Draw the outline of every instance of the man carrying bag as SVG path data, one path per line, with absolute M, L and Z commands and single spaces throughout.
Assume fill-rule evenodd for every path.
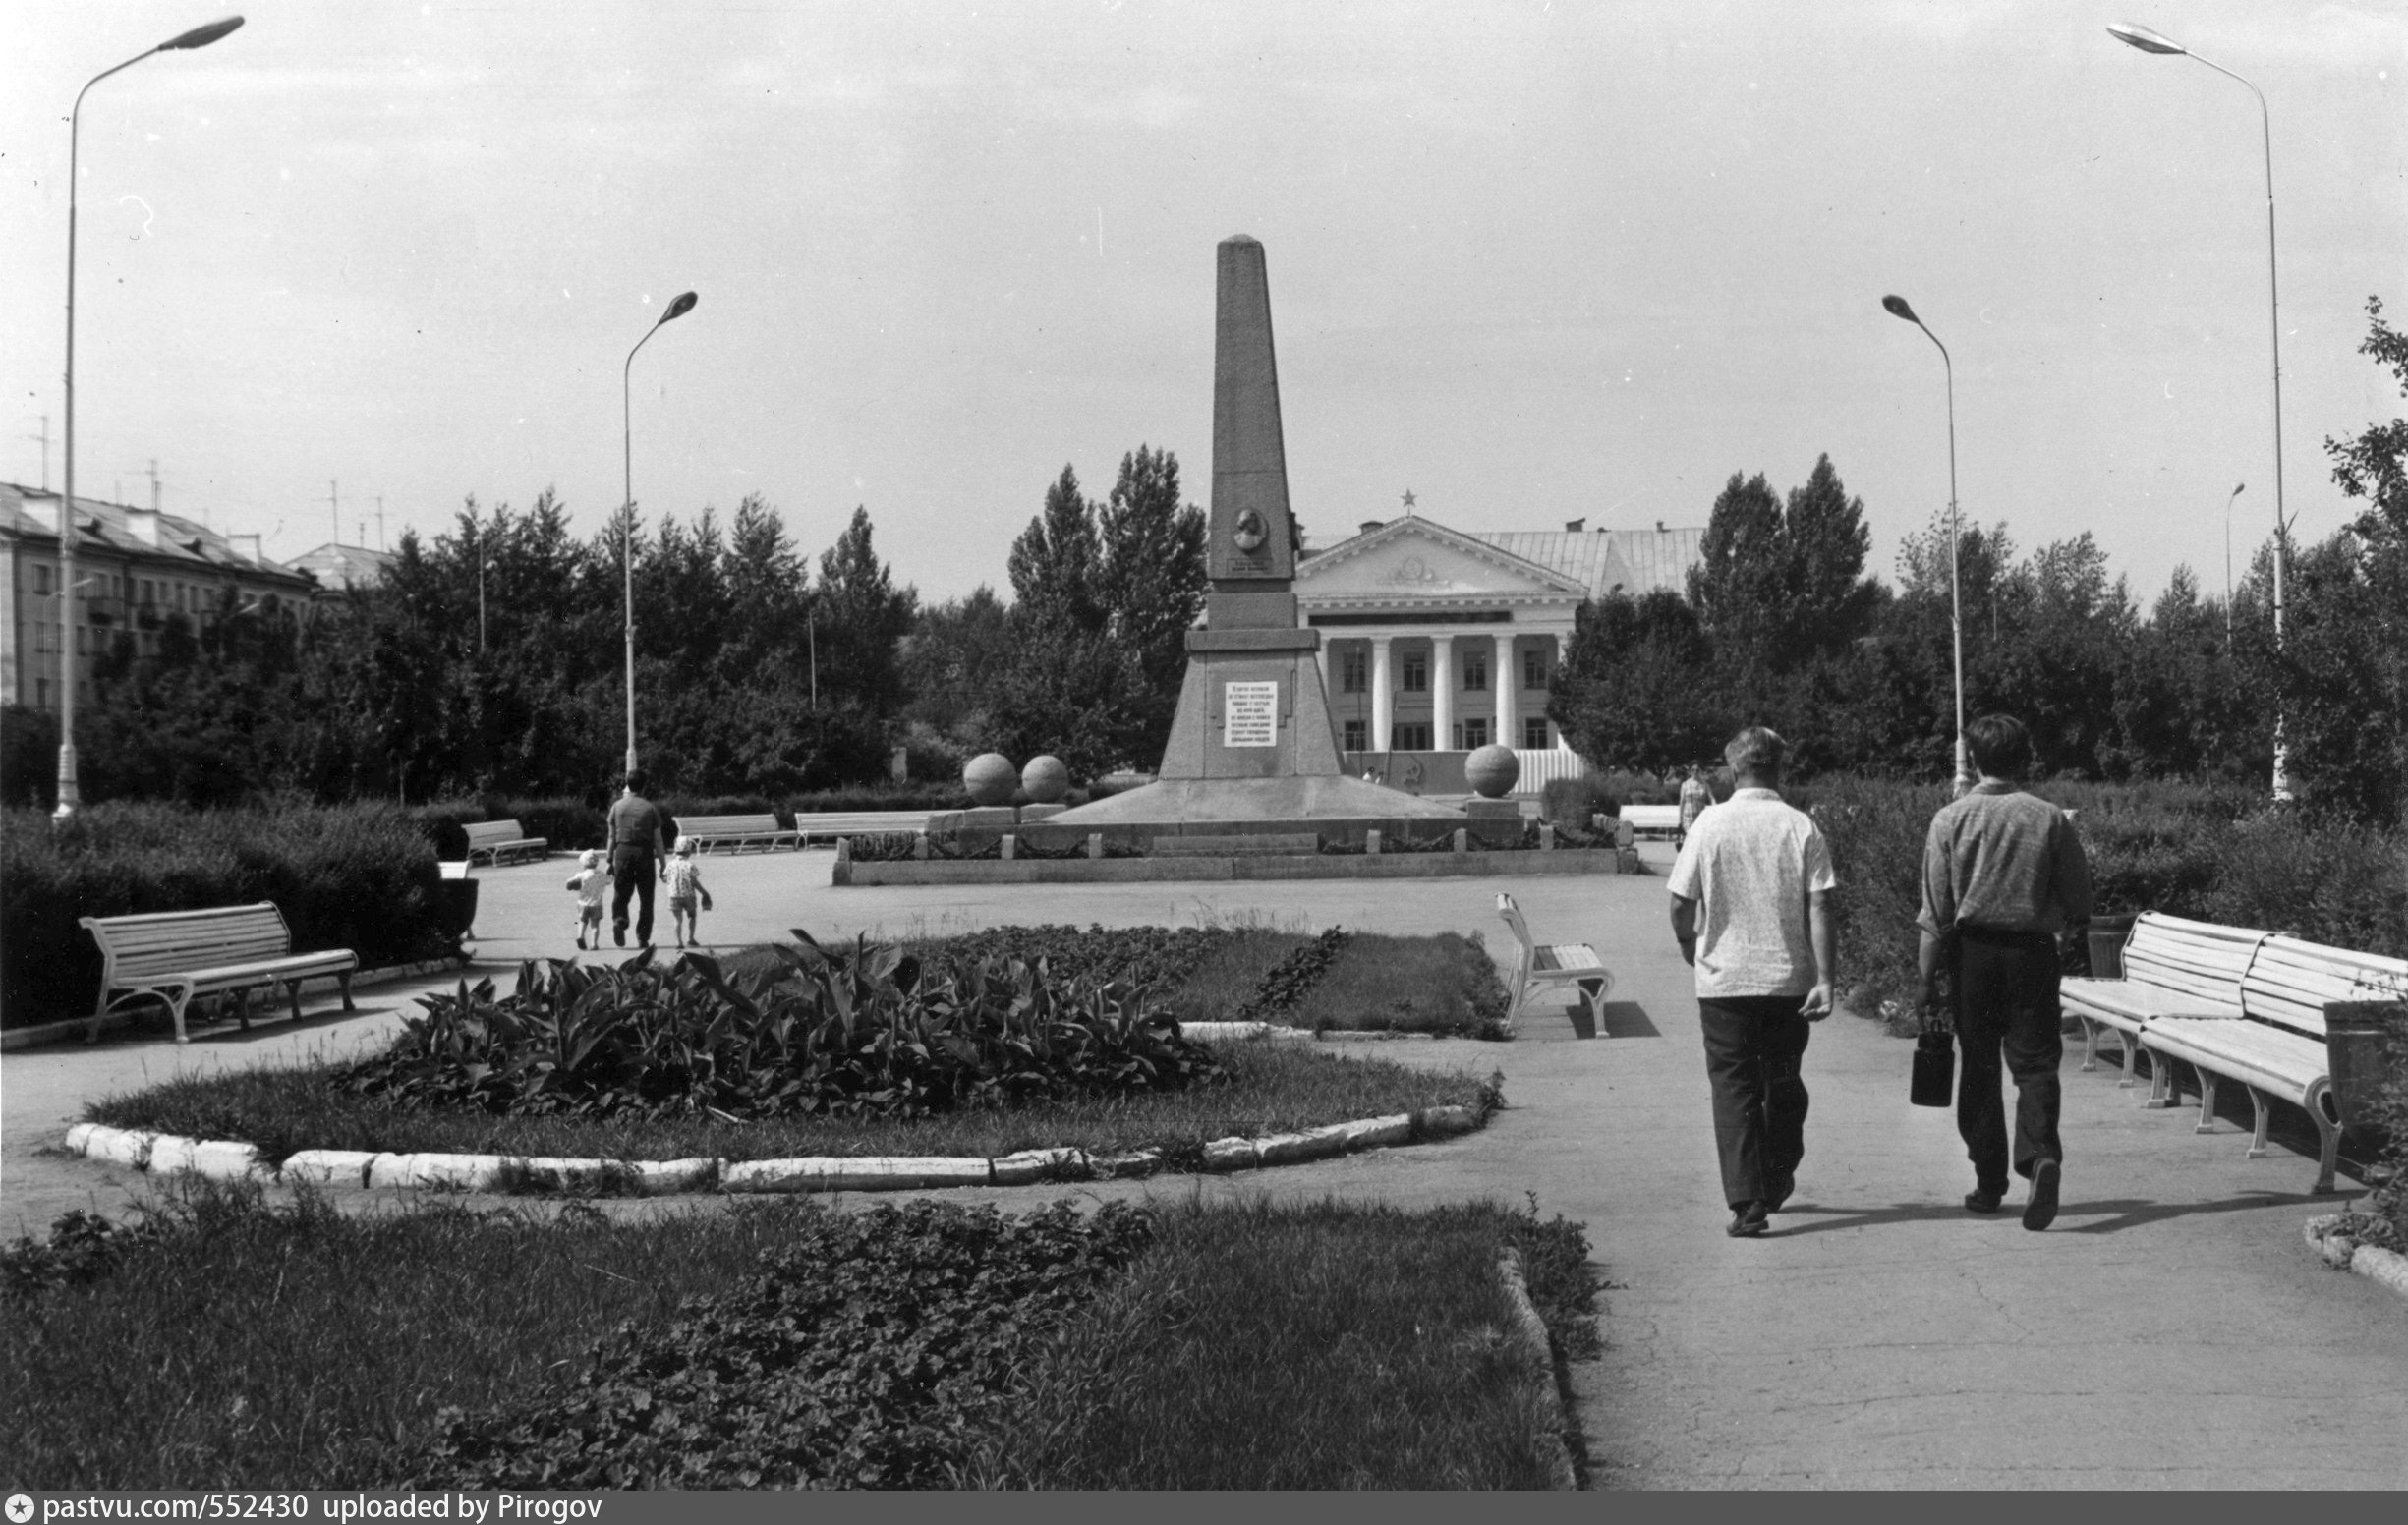
M 1994 1213 L 2007 1195 L 2010 1149 L 2002 1102 L 2002 1059 L 2018 1090 L 2012 1168 L 2032 1182 L 2022 1224 L 2035 1231 L 2048 1227 L 2057 1213 L 2063 1151 L 2058 1129 L 2062 1045 L 2057 933 L 2091 915 L 2093 894 L 2086 854 L 2064 812 L 2021 790 L 2031 762 L 2031 740 L 2020 720 L 1995 713 L 1973 721 L 1964 737 L 1981 781 L 1934 816 L 1925 843 L 1920 957 L 1927 1006 L 1937 1006 L 1943 979 L 1961 1056 L 1957 1120 L 1978 1179 L 1964 1206 L 1974 1213 Z

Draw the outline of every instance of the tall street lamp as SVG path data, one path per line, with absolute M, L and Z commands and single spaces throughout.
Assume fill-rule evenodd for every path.
M 2106 28 L 2116 39 L 2140 51 L 2156 55 L 2187 56 L 2247 86 L 2260 104 L 2266 190 L 2269 300 L 2271 346 L 2276 537 L 2273 558 L 2273 601 L 2275 638 L 2278 654 L 2283 645 L 2284 566 L 2288 526 L 2283 507 L 2282 422 L 2280 396 L 2279 312 L 2275 229 L 2275 209 L 2270 140 L 2270 114 L 2262 91 L 2250 81 L 2145 27 L 2117 23 Z M 2277 802 L 2291 799 L 2280 703 L 2276 708 L 2271 792 Z
M 59 509 L 61 631 L 60 644 L 60 732 L 54 823 L 69 820 L 81 805 L 74 740 L 76 690 L 77 623 L 74 563 L 77 540 L 75 476 L 75 295 L 80 112 L 83 99 L 93 85 L 159 52 L 200 48 L 218 41 L 244 25 L 244 19 L 238 15 L 187 31 L 91 78 L 78 93 L 71 111 L 71 132 L 64 381 L 64 487 Z
M 1915 312 L 1904 298 L 1891 294 L 1882 299 L 1882 308 L 1893 315 L 1917 325 L 1942 353 L 1946 382 L 1950 483 L 1950 542 L 1951 609 L 1955 702 L 1955 768 L 1954 793 L 1961 798 L 1977 780 L 1971 769 L 1965 738 L 1965 703 L 1960 562 L 1961 542 L 1953 416 L 1953 365 L 1945 347 Z
M 661 326 L 695 309 L 699 296 L 690 290 L 676 297 L 629 353 L 623 368 L 623 531 L 624 631 L 626 709 L 626 771 L 637 770 L 635 676 L 635 629 L 632 593 L 633 514 L 631 422 L 631 367 L 636 354 Z

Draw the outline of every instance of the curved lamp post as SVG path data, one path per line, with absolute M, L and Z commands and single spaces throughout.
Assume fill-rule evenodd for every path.
M 1961 798 L 1976 780 L 1971 768 L 1965 739 L 1965 702 L 1960 567 L 1960 532 L 1953 418 L 1953 366 L 1945 347 L 1921 319 L 1904 298 L 1892 294 L 1882 299 L 1882 308 L 1893 315 L 1918 326 L 1941 352 L 1946 379 L 1950 483 L 1950 529 L 1951 613 L 1955 701 L 1955 768 L 1954 793 Z
M 639 765 L 636 737 L 635 663 L 635 629 L 632 598 L 633 504 L 632 490 L 631 371 L 633 358 L 661 326 L 695 309 L 699 295 L 689 290 L 675 298 L 630 351 L 623 368 L 623 527 L 624 633 L 626 705 L 626 770 L 633 773 Z
M 66 822 L 81 806 L 74 736 L 76 690 L 77 623 L 74 565 L 78 532 L 75 520 L 75 282 L 77 246 L 78 155 L 81 105 L 86 94 L 97 83 L 159 52 L 200 48 L 218 41 L 245 25 L 239 14 L 182 33 L 92 77 L 77 93 L 71 115 L 64 386 L 64 485 L 59 509 L 61 632 L 60 641 L 60 734 L 54 822 Z
M 2280 396 L 2279 312 L 2275 227 L 2275 209 L 2270 140 L 2270 114 L 2262 91 L 2250 81 L 2145 27 L 2117 23 L 2105 28 L 2116 39 L 2140 51 L 2155 55 L 2187 56 L 2250 88 L 2260 105 L 2266 190 L 2270 333 L 2271 339 L 2275 503 L 2276 534 L 2273 560 L 2273 599 L 2275 640 L 2278 653 L 2283 646 L 2284 564 L 2288 526 L 2283 509 L 2282 424 Z M 2280 703 L 2276 707 L 2271 793 L 2278 802 L 2291 799 Z

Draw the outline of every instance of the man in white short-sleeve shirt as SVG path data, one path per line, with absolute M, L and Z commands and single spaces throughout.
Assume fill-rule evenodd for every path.
M 1669 883 L 1673 929 L 1685 959 L 1694 967 L 1720 1163 L 1735 1238 L 1760 1235 L 1794 1189 L 1808 1102 L 1801 1068 L 1810 1026 L 1832 1011 L 1837 937 L 1826 900 L 1835 883 L 1826 843 L 1811 819 L 1783 802 L 1778 791 L 1786 744 L 1770 729 L 1749 726 L 1725 749 L 1739 785 L 1730 799 L 1699 816 L 1680 850 Z

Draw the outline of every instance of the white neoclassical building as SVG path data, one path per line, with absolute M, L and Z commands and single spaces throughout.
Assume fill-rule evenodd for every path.
M 1560 531 L 1466 534 L 1409 512 L 1400 519 L 1365 522 L 1356 534 L 1332 542 L 1307 537 L 1293 585 L 1301 622 L 1322 632 L 1322 675 L 1344 750 L 1375 771 L 1402 758 L 1411 779 L 1438 790 L 1459 786 L 1462 754 L 1496 741 L 1523 753 L 1525 785 L 1561 771 L 1543 754 L 1562 753 L 1567 745 L 1546 714 L 1551 677 L 1574 632 L 1577 609 L 1585 599 L 1618 591 L 1635 596 L 1658 588 L 1682 589 L 1698 553 L 1702 530 L 1590 531 L 1578 520 Z

